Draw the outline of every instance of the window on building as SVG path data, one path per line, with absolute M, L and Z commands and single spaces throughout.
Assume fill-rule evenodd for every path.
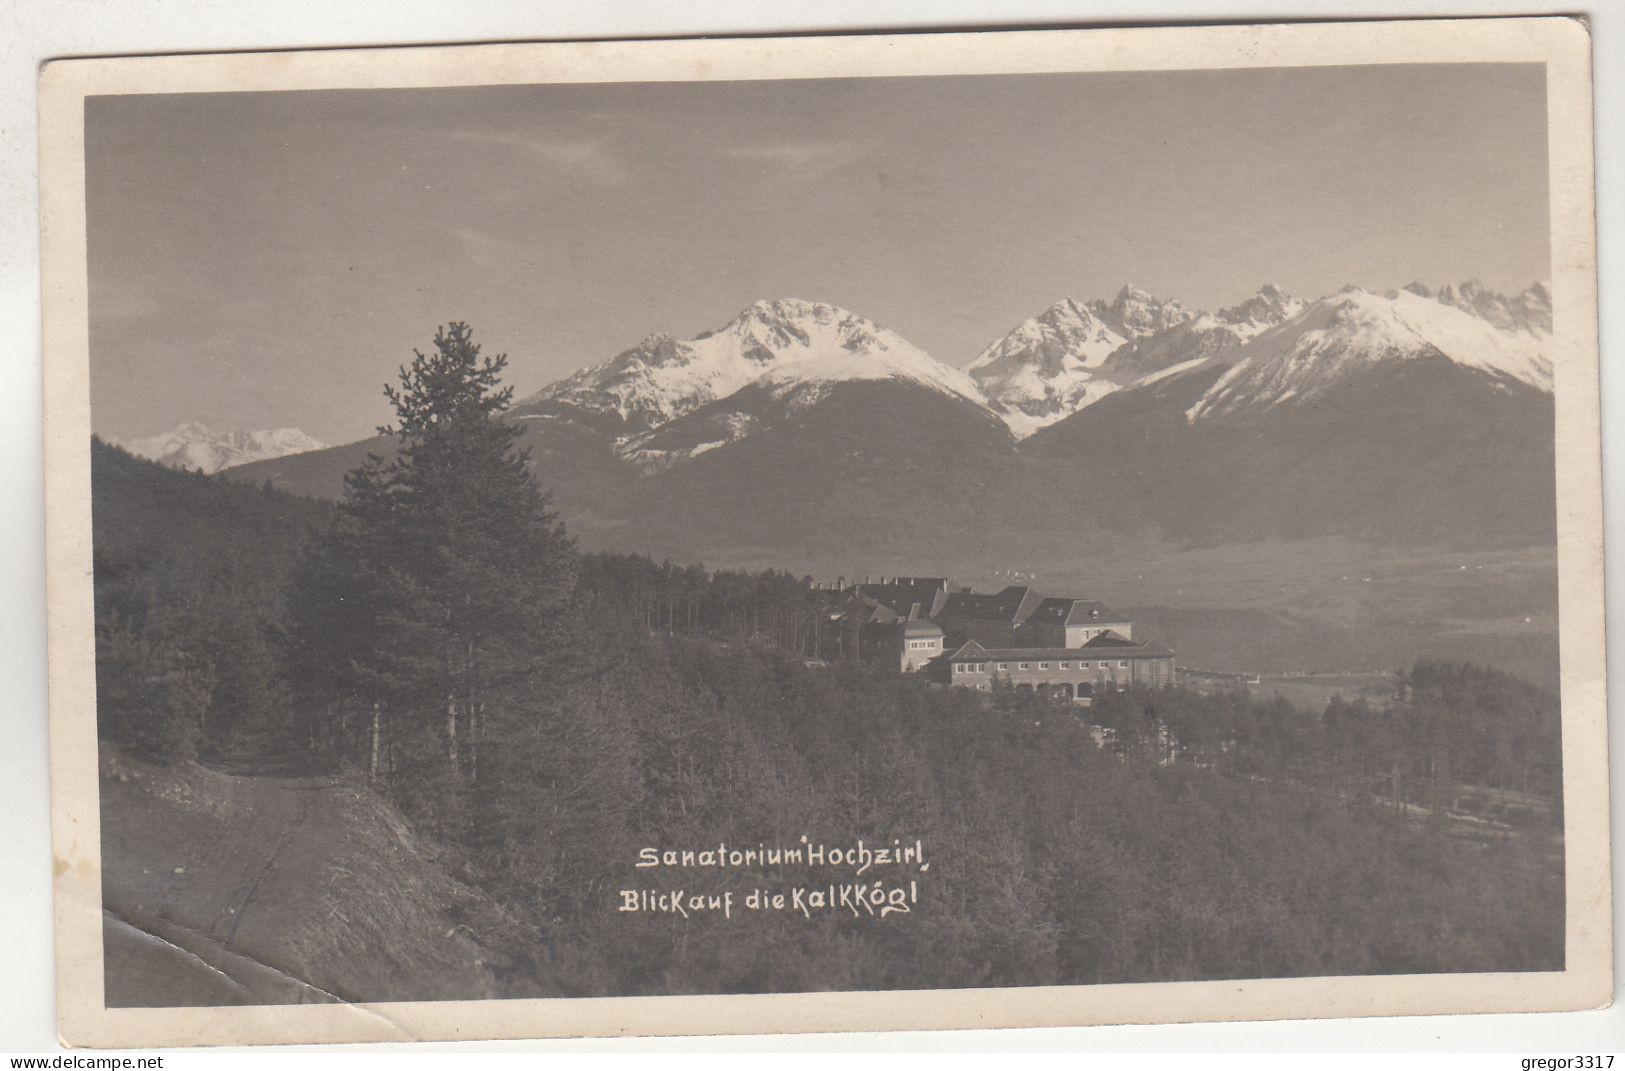
M 957 673 L 964 673 L 966 670 L 966 666 L 963 664 L 954 664 L 954 671 Z
M 999 662 L 998 665 L 998 669 L 1002 671 L 1007 671 L 1009 667 L 1008 662 Z
M 1042 662 L 1038 664 L 1041 671 L 1047 671 L 1050 667 L 1048 662 Z
M 1022 662 L 1017 665 L 1020 670 L 1026 670 L 1030 669 L 1030 664 L 1026 662 Z
M 1129 666 L 1129 662 L 1126 660 L 1119 661 L 1119 668 L 1126 668 Z
M 1070 669 L 1070 663 L 1064 661 L 1059 663 L 1059 669 L 1064 671 Z

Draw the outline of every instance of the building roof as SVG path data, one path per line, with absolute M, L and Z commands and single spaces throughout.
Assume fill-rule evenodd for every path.
M 841 616 L 842 620 L 860 625 L 881 624 L 889 623 L 899 620 L 898 616 L 882 606 L 860 603 L 849 607 Z
M 996 594 L 986 595 L 965 592 L 950 594 L 945 601 L 941 611 L 941 616 L 980 620 L 993 620 L 1019 627 L 1044 599 L 1028 586 L 1009 586 Z
M 933 617 L 940 609 L 947 596 L 947 578 L 894 577 L 879 583 L 864 583 L 856 585 L 858 595 L 868 601 L 884 606 L 901 617 L 918 616 Z
M 1082 626 L 1105 623 L 1124 623 L 1128 619 L 1101 602 L 1063 597 L 1051 597 L 1042 600 L 1027 619 L 1027 624 L 1040 624 Z
M 971 640 L 949 656 L 950 662 L 979 661 L 1011 661 L 1172 658 L 1175 653 L 1163 644 L 1154 641 L 1142 644 L 1106 645 L 1096 649 L 1091 643 L 1078 648 L 1007 648 L 987 649 Z
M 1125 646 L 1140 646 L 1136 642 L 1109 629 L 1092 638 L 1079 649 L 1088 649 L 1113 648 Z

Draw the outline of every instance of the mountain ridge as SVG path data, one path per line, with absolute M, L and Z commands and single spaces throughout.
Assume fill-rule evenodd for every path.
M 186 422 L 167 432 L 141 438 L 110 441 L 137 456 L 172 467 L 199 470 L 209 474 L 242 464 L 324 449 L 329 447 L 295 427 L 289 427 L 255 431 L 219 431 L 199 422 Z
M 585 368 L 520 401 L 516 413 L 554 405 L 617 414 L 623 422 L 625 438 L 647 432 L 754 384 L 775 393 L 791 393 L 839 381 L 902 379 L 979 404 L 985 402 L 978 388 L 964 373 L 932 357 L 893 332 L 839 306 L 790 298 L 756 301 L 723 326 L 685 340 L 658 333 L 608 361 Z
M 722 328 L 684 341 L 661 335 L 531 395 L 509 410 L 536 472 L 572 528 L 592 545 L 725 561 L 770 561 L 776 548 L 968 548 L 1017 560 L 1028 554 L 1082 553 L 1126 537 L 1183 546 L 1351 531 L 1361 538 L 1521 545 L 1550 531 L 1541 502 L 1552 462 L 1550 364 L 1538 323 L 1508 331 L 1490 321 L 1508 308 L 1539 307 L 1537 289 L 1521 302 L 1457 286 L 1455 305 L 1408 290 L 1379 294 L 1352 288 L 1306 303 L 1269 284 L 1215 313 L 1193 312 L 1125 286 L 1115 314 L 1138 335 L 1123 339 L 1090 302 L 1063 298 L 960 371 L 844 308 L 790 299 L 754 303 Z M 331 498 L 342 492 L 342 473 L 366 454 L 393 449 L 387 437 L 243 466 L 229 473 Z M 1506 473 L 1534 490 L 1505 514 L 1479 508 L 1496 498 L 1473 465 Z M 1003 389 L 1036 368 L 1028 401 Z M 1311 503 L 1318 519 L 1308 524 L 1292 515 L 1292 502 Z M 1394 511 L 1386 488 L 1405 488 L 1406 510 Z M 1458 412 L 1430 421 L 1428 405 Z

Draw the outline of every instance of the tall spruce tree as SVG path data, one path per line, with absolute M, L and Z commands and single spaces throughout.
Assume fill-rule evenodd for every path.
M 418 352 L 385 392 L 396 411 L 396 425 L 379 428 L 398 443 L 393 458 L 372 455 L 346 477 L 346 494 L 331 532 L 312 553 L 300 588 L 298 642 L 302 671 L 324 691 L 328 710 L 359 726 L 366 769 L 406 802 L 437 801 L 429 808 L 445 815 L 444 799 L 467 790 L 480 777 L 480 752 L 487 725 L 508 699 L 543 687 L 567 628 L 564 619 L 574 582 L 574 547 L 528 468 L 528 452 L 517 448 L 518 427 L 499 418 L 513 394 L 499 383 L 507 356 L 483 357 L 467 324 L 454 322 L 436 332 L 432 353 Z

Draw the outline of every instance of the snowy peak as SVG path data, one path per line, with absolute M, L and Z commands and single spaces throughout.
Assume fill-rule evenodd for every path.
M 1134 339 L 1161 331 L 1192 318 L 1194 313 L 1177 300 L 1162 300 L 1135 286 L 1125 285 L 1110 303 L 1099 300 L 1090 303 L 1089 309 L 1124 339 Z
M 1126 338 L 1110 327 L 1087 306 L 1066 297 L 1036 317 L 1027 320 L 985 350 L 965 368 L 977 379 L 993 376 L 1015 364 L 1033 365 L 1051 376 L 1069 367 L 1094 367 L 1100 365 Z
M 1024 438 L 1117 390 L 1124 380 L 1106 371 L 1114 354 L 1132 342 L 1187 321 L 1193 315 L 1179 302 L 1162 300 L 1137 287 L 1125 285 L 1111 302 L 1097 299 L 1086 304 L 1067 297 L 987 347 L 966 369 L 984 394 L 988 404 L 1018 438 Z
M 217 431 L 202 423 L 190 422 L 158 435 L 115 443 L 133 454 L 172 467 L 214 473 L 233 466 L 327 448 L 324 444 L 295 427 L 256 431 Z
M 1311 400 L 1366 370 L 1395 361 L 1439 357 L 1507 384 L 1515 382 L 1550 393 L 1553 369 L 1538 340 L 1526 333 L 1505 331 L 1473 313 L 1407 289 L 1380 296 L 1352 286 L 1308 306 L 1300 315 L 1256 336 L 1235 354 L 1234 363 L 1185 415 L 1191 421 L 1232 413 L 1266 409 L 1286 402 Z
M 1216 314 L 1216 319 L 1239 330 L 1244 337 L 1250 337 L 1297 315 L 1304 309 L 1304 302 L 1286 293 L 1272 283 L 1266 283 L 1251 297 L 1237 305 L 1222 309 Z
M 1549 335 L 1553 329 L 1550 291 L 1544 282 L 1537 282 L 1519 294 L 1509 296 L 1490 289 L 1477 279 L 1470 279 L 1462 283 L 1447 285 L 1437 291 L 1420 282 L 1414 282 L 1405 287 L 1406 291 L 1467 312 L 1505 331 L 1520 332 L 1537 336 Z
M 722 328 L 682 340 L 658 334 L 607 362 L 589 367 L 525 400 L 520 408 L 551 401 L 619 414 L 631 435 L 650 430 L 756 383 L 778 395 L 853 380 L 905 380 L 982 405 L 981 393 L 967 374 L 947 366 L 894 333 L 835 305 L 792 299 L 754 302 Z
M 1024 437 L 1110 392 L 1116 386 L 1093 373 L 1126 340 L 1083 304 L 1067 297 L 987 347 L 966 369 L 992 407 L 1018 437 Z

